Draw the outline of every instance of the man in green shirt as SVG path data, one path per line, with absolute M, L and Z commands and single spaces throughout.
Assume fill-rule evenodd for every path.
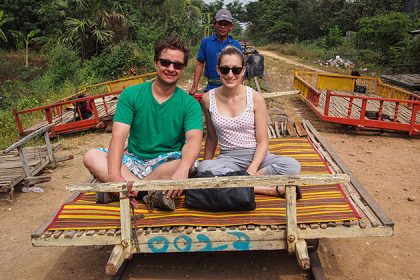
M 84 158 L 84 164 L 97 179 L 103 182 L 117 182 L 160 179 L 187 179 L 201 148 L 202 134 L 202 117 L 201 108 L 198 102 L 186 92 L 176 86 L 188 61 L 189 52 L 178 38 L 168 38 L 156 43 L 154 60 L 156 65 L 157 79 L 153 82 L 148 82 L 126 88 L 120 95 L 116 110 L 109 149 L 93 149 L 88 151 Z M 181 194 L 182 190 L 176 191 L 151 192 L 143 199 L 152 209 L 154 205 L 167 210 L 175 210 L 174 197 Z M 128 149 L 124 153 L 124 145 L 128 136 Z

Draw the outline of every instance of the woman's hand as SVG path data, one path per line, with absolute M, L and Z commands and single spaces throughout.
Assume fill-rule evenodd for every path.
M 256 176 L 257 174 L 257 170 L 252 168 L 249 168 L 245 171 L 251 176 Z

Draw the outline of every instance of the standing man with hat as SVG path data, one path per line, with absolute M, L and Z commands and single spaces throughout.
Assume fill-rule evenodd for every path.
M 197 59 L 194 74 L 193 84 L 189 91 L 190 96 L 196 94 L 198 90 L 199 81 L 203 72 L 203 68 L 205 70 L 204 75 L 208 80 L 205 92 L 222 85 L 220 78 L 216 70 L 218 54 L 227 46 L 233 46 L 240 50 L 241 50 L 240 43 L 232 38 L 229 33 L 233 28 L 233 18 L 229 10 L 223 8 L 216 13 L 214 19 L 213 24 L 216 34 L 205 38 L 201 42 L 199 51 L 197 55 Z

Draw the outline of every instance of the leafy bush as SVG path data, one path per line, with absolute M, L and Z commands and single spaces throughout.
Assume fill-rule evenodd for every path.
M 80 66 L 80 59 L 76 51 L 61 44 L 59 44 L 49 52 L 49 56 L 47 70 L 47 75 L 51 84 L 53 88 L 57 89 L 63 85 L 66 80 L 74 81 L 77 72 Z
M 393 12 L 387 14 L 379 15 L 368 18 L 363 18 L 358 21 L 359 29 L 354 39 L 355 46 L 359 51 L 372 53 L 373 57 L 365 57 L 370 61 L 385 65 L 392 63 L 396 60 L 391 56 L 398 54 L 399 50 L 404 50 L 409 48 L 409 36 L 407 32 L 412 26 L 413 22 L 408 15 L 400 13 Z
M 36 67 L 20 67 L 16 69 L 17 75 L 20 81 L 21 80 L 26 81 L 30 81 L 37 77 L 39 77 L 42 73 L 43 75 L 43 69 L 35 66 Z
M 14 120 L 12 113 L 8 110 L 0 110 L 0 131 L 2 136 L 0 139 L 0 149 L 2 149 L 6 148 L 12 143 L 18 140 L 19 138 L 17 127 Z
M 327 49 L 331 48 L 335 48 L 342 44 L 343 43 L 343 39 L 342 32 L 338 26 L 336 26 L 334 27 L 329 29 L 328 33 L 323 39 L 324 47 Z
M 109 49 L 97 57 L 93 58 L 86 63 L 82 73 L 82 79 L 85 81 L 95 81 L 95 82 L 115 79 L 119 78 L 132 68 L 143 69 L 143 73 L 151 69 L 153 59 L 150 53 L 145 53 L 139 49 L 135 43 L 124 42 L 110 49 Z

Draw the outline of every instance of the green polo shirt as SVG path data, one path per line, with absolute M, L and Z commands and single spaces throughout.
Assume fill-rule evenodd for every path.
M 146 82 L 141 84 L 126 88 L 121 94 L 118 101 L 116 112 L 114 117 L 114 121 L 130 125 L 130 135 L 128 141 L 128 152 L 132 153 L 145 160 L 155 158 L 163 153 L 177 151 L 181 151 L 185 141 L 185 132 L 195 129 L 203 130 L 201 108 L 197 100 L 181 89 L 177 87 L 173 95 L 163 103 L 159 104 L 153 96 L 152 91 L 152 82 Z

